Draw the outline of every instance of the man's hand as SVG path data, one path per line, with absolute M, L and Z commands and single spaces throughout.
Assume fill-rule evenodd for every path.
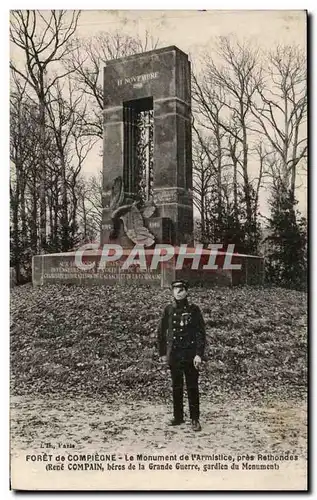
M 202 361 L 200 356 L 196 355 L 193 361 L 194 367 L 198 370 L 200 366 L 201 362 Z
M 167 357 L 165 354 L 163 357 L 162 355 L 159 359 L 160 362 L 166 364 L 167 362 Z

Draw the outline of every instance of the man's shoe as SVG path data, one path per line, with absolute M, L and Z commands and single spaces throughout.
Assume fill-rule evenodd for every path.
M 175 426 L 180 425 L 184 423 L 184 419 L 177 419 L 173 418 L 168 424 L 170 426 Z
M 192 420 L 192 429 L 195 431 L 201 431 L 201 426 L 198 420 Z

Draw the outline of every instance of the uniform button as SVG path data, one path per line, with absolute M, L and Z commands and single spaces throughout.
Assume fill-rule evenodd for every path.
M 176 338 L 176 336 L 173 336 L 174 341 Z
M 175 327 L 174 329 L 173 327 L 173 331 L 176 331 Z

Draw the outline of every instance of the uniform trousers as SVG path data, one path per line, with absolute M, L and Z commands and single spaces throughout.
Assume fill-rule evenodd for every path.
M 183 410 L 183 400 L 184 376 L 185 376 L 188 398 L 190 416 L 191 420 L 199 420 L 199 394 L 198 383 L 199 373 L 193 364 L 193 358 L 187 358 L 180 357 L 170 360 L 170 367 L 172 380 L 173 396 L 173 404 L 174 418 L 177 420 L 182 420 L 184 415 Z

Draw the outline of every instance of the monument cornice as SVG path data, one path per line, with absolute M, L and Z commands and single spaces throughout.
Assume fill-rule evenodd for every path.
M 176 52 L 181 53 L 183 57 L 185 56 L 188 60 L 188 55 L 176 46 L 175 45 L 171 45 L 171 46 L 164 47 L 159 49 L 154 49 L 150 51 L 134 54 L 124 57 L 116 59 L 111 60 L 106 62 L 105 67 L 119 63 L 129 62 L 130 61 L 135 59 L 139 60 L 142 59 L 147 58 L 152 55 L 154 56 L 169 52 Z

